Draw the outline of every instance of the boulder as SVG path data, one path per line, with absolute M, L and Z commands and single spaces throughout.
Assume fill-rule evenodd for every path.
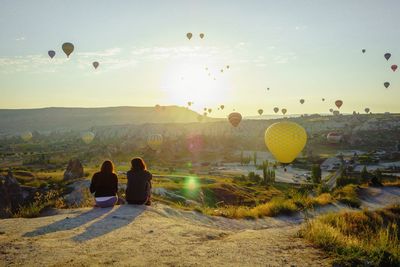
M 84 171 L 82 163 L 77 159 L 71 159 L 69 162 L 65 172 L 64 173 L 64 180 L 67 181 L 76 179 L 84 177 Z
M 18 182 L 13 176 L 10 171 L 6 176 L 0 176 L 0 218 L 4 218 L 9 217 L 12 213 L 16 212 L 21 205 L 23 205 L 24 199 L 23 190 Z

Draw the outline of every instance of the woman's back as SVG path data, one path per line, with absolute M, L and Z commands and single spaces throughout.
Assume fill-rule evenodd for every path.
M 98 172 L 93 175 L 93 177 L 91 182 L 90 189 L 91 193 L 95 193 L 95 197 L 99 197 L 114 196 L 117 194 L 118 190 L 118 179 L 116 175 L 117 174 L 112 173 L 102 172 Z
M 142 170 L 136 171 L 131 170 L 127 172 L 127 176 L 128 182 L 126 192 L 126 200 L 129 202 L 145 202 L 149 199 L 150 195 L 152 174 L 146 170 Z

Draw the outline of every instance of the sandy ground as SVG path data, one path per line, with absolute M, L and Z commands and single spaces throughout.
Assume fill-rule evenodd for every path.
M 289 217 L 269 218 L 257 220 L 233 220 L 217 217 L 205 216 L 196 212 L 188 212 L 176 210 L 167 206 L 158 204 L 153 207 L 147 207 L 128 205 L 118 206 L 111 209 L 92 208 L 68 210 L 58 210 L 56 215 L 30 219 L 8 219 L 0 221 L 0 266 L 13 266 L 17 265 L 32 266 L 92 266 L 107 265 L 130 266 L 330 266 L 332 261 L 324 253 L 296 236 L 303 220 L 301 215 Z M 377 207 L 382 204 L 400 203 L 400 188 L 366 189 L 362 194 L 365 199 L 364 206 Z M 330 210 L 336 210 L 341 208 L 332 206 Z

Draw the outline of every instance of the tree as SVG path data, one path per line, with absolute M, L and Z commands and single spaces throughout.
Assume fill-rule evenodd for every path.
M 273 168 L 269 168 L 269 163 L 268 161 L 264 161 L 262 165 L 263 175 L 263 184 L 267 186 L 275 182 L 275 171 Z
M 258 165 L 257 164 L 257 153 L 255 150 L 253 154 L 253 158 L 254 166 Z
M 369 179 L 370 175 L 368 171 L 366 166 L 364 166 L 360 174 L 362 181 L 367 181 Z
M 318 184 L 321 183 L 321 169 L 319 164 L 314 164 L 312 167 L 311 174 L 311 178 L 313 182 L 314 183 Z

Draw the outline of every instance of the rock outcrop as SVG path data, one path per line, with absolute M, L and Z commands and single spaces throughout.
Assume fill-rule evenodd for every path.
M 64 180 L 67 181 L 84 177 L 84 171 L 82 163 L 78 160 L 80 159 L 71 159 L 69 162 L 65 172 L 64 173 Z
M 23 204 L 24 200 L 23 192 L 17 180 L 13 176 L 10 171 L 6 176 L 0 176 L 0 218 L 4 218 L 8 217 L 13 213 L 17 211 L 19 207 Z

